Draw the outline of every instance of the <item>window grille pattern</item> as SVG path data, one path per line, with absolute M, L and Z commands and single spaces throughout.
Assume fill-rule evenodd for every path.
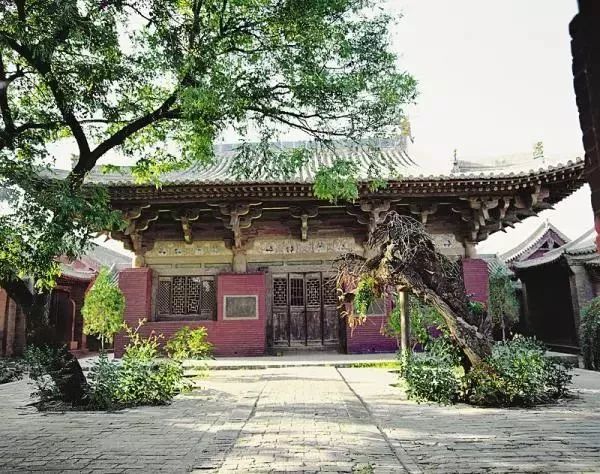
M 290 306 L 304 306 L 304 278 L 290 278 Z
M 273 306 L 287 306 L 287 277 L 277 277 L 273 279 Z
M 307 306 L 320 306 L 321 299 L 320 290 L 320 277 L 312 278 L 307 278 L 306 283 L 306 302 Z
M 175 276 L 173 277 L 160 277 L 158 281 L 157 296 L 156 306 L 158 318 L 215 319 L 216 319 L 216 292 L 214 278 L 209 276 Z
M 323 297 L 325 305 L 332 305 L 337 306 L 339 303 L 335 279 L 332 277 L 324 277 L 323 282 Z

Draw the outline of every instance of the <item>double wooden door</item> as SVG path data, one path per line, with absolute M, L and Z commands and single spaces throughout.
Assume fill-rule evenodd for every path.
M 320 272 L 300 273 L 277 274 L 273 275 L 272 299 L 271 338 L 273 347 L 314 346 L 327 346 L 336 347 L 339 340 L 339 320 L 337 307 L 338 303 L 334 280 L 329 276 Z

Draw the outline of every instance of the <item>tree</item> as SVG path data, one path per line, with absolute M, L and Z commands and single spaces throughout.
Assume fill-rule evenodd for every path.
M 0 284 L 23 309 L 29 320 L 43 320 L 47 292 L 60 272 L 56 259 L 60 254 L 73 259 L 83 253 L 94 233 L 122 227 L 121 216 L 111 211 L 106 190 L 83 184 L 87 174 L 107 155 L 113 161 L 134 162 L 133 173 L 138 181 L 159 184 L 161 174 L 197 163 L 208 164 L 214 160 L 213 143 L 226 130 L 241 136 L 236 168 L 241 176 L 289 175 L 307 160 L 302 150 L 279 150 L 268 143 L 282 131 L 297 130 L 327 146 L 337 139 L 369 144 L 367 138 L 386 134 L 402 123 L 403 107 L 416 97 L 416 83 L 412 76 L 398 69 L 396 56 L 390 50 L 389 28 L 392 19 L 377 0 L 7 0 L 0 2 L 0 181 L 10 203 L 0 222 Z M 50 172 L 54 160 L 48 149 L 55 143 L 75 149 L 73 169 L 64 176 Z M 34 279 L 34 292 L 22 279 L 26 275 Z M 334 176 L 341 167 L 352 168 L 342 162 L 332 166 Z M 326 172 L 321 177 L 326 184 L 331 182 Z
M 519 313 L 519 305 L 512 282 L 508 275 L 500 269 L 496 269 L 490 276 L 489 281 L 489 312 L 494 326 L 500 328 L 502 335 L 502 339 L 506 340 L 506 329 L 511 327 L 518 321 Z
M 124 321 L 123 316 L 125 308 L 125 299 L 116 282 L 108 269 L 103 267 L 100 271 L 92 287 L 87 294 L 81 311 L 83 316 L 84 324 L 84 333 L 99 336 L 101 343 L 101 349 L 104 353 L 104 341 L 112 342 L 114 336 L 123 326 Z
M 337 283 L 342 292 L 343 301 L 352 301 L 357 290 L 363 287 L 360 281 L 369 281 L 374 296 L 380 295 L 385 288 L 394 287 L 397 294 L 401 291 L 409 291 L 425 304 L 431 306 L 442 316 L 451 338 L 455 341 L 464 354 L 463 363 L 466 369 L 479 364 L 491 354 L 492 340 L 487 331 L 487 321 L 473 312 L 465 290 L 461 267 L 455 262 L 451 261 L 436 249 L 431 237 L 427 234 L 422 224 L 411 217 L 390 212 L 383 224 L 378 227 L 369 240 L 368 260 L 356 255 L 346 255 L 339 260 Z M 364 291 L 361 299 L 365 298 Z

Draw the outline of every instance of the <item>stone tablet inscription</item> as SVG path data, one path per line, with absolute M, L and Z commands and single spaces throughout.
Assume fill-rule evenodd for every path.
M 258 319 L 257 296 L 255 295 L 226 295 L 224 298 L 224 319 Z

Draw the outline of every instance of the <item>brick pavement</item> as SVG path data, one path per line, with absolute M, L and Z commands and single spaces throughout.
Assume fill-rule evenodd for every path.
M 414 472 L 600 472 L 600 374 L 577 370 L 576 385 L 581 391 L 580 397 L 554 406 L 531 409 L 478 409 L 462 405 L 446 407 L 408 402 L 398 388 L 394 387 L 395 375 L 384 369 L 316 367 L 292 367 L 280 369 L 219 371 L 203 382 L 203 389 L 178 398 L 170 406 L 140 408 L 111 413 L 70 412 L 40 414 L 28 406 L 28 386 L 24 381 L 0 386 L 0 472 L 221 472 L 359 472 L 363 473 Z

